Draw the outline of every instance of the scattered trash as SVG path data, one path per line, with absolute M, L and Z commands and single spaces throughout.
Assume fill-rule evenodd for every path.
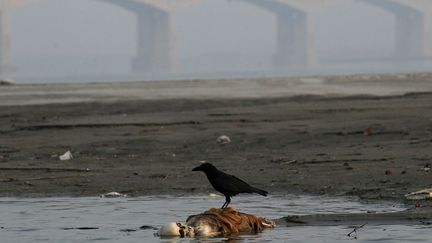
M 122 194 L 117 192 L 108 192 L 110 193 L 101 194 L 100 197 L 103 198 L 112 198 L 127 197 L 127 195 L 126 194 Z
M 63 154 L 64 155 L 59 156 L 59 159 L 63 161 L 69 160 L 73 159 L 73 156 L 71 152 L 69 151 L 68 151 Z
M 428 172 L 431 170 L 431 164 L 430 163 L 426 164 L 423 168 L 423 171 Z
M 354 226 L 352 231 L 346 235 L 349 237 L 354 237 L 352 238 L 357 239 L 357 231 L 362 228 L 367 224 L 365 223 L 360 226 Z
M 214 193 L 209 193 L 209 195 L 207 196 L 212 197 L 220 197 L 222 196 Z
M 231 141 L 230 137 L 229 137 L 225 135 L 221 135 L 223 136 L 219 136 L 216 141 L 219 144 L 226 144 L 231 143 Z
M 405 198 L 409 200 L 423 200 L 432 199 L 432 188 L 428 188 L 419 191 L 413 192 L 406 194 L 405 193 Z
M 369 136 L 373 134 L 373 129 L 370 127 L 366 128 L 363 130 L 363 135 L 365 136 Z

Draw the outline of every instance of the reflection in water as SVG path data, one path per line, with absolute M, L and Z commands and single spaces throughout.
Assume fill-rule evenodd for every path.
M 166 239 L 160 239 L 154 236 L 156 229 L 166 222 L 177 221 L 185 221 L 188 215 L 199 213 L 209 208 L 219 205 L 220 198 L 201 196 L 175 197 L 168 196 L 156 197 L 118 198 L 24 198 L 26 199 L 5 198 L 0 201 L 0 222 L 2 241 L 7 242 L 33 242 L 37 241 L 52 242 L 91 242 L 95 241 L 116 242 L 179 242 L 178 238 Z M 361 203 L 352 198 L 343 198 L 300 196 L 272 196 L 265 200 L 260 197 L 250 196 L 239 196 L 233 206 L 244 212 L 275 219 L 291 214 L 336 213 L 347 212 L 361 212 L 372 211 L 385 212 L 401 210 L 400 205 L 394 205 L 387 203 L 374 204 Z M 181 242 L 263 242 L 267 241 L 276 242 L 344 242 L 350 238 L 346 235 L 353 229 L 345 226 L 335 227 L 279 227 L 273 230 L 267 230 L 257 235 L 239 235 L 228 238 L 202 239 L 181 239 Z M 430 226 L 406 226 L 402 225 L 388 226 L 366 226 L 358 231 L 358 238 L 365 241 L 408 242 L 427 242 Z

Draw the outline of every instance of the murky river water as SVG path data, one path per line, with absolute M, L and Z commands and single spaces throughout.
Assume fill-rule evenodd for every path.
M 23 198 L 0 198 L 0 242 L 11 242 L 15 243 L 24 242 L 345 242 L 355 239 L 346 235 L 353 229 L 346 226 L 333 226 L 319 227 L 315 226 L 291 227 L 281 226 L 271 230 L 267 230 L 261 234 L 240 236 L 232 239 L 223 238 L 209 239 L 161 239 L 154 236 L 156 229 L 166 222 L 177 221 L 184 222 L 188 215 L 199 213 L 211 207 L 219 207 L 225 199 L 221 197 L 195 196 L 182 197 L 163 196 L 156 197 L 120 198 Z M 233 206 L 244 212 L 275 219 L 292 214 L 334 213 L 375 211 L 380 212 L 398 211 L 404 209 L 399 205 L 394 205 L 386 203 L 361 203 L 351 198 L 341 198 L 287 195 L 265 198 L 257 196 L 240 196 L 234 198 Z M 356 242 L 430 242 L 430 231 L 432 226 L 422 225 L 414 226 L 400 225 L 366 226 L 358 230 Z

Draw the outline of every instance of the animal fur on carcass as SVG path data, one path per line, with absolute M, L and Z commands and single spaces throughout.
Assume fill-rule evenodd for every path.
M 173 223 L 173 222 L 166 224 L 158 231 L 157 235 L 162 236 L 199 237 L 206 237 L 225 236 L 238 233 L 250 233 L 254 234 L 260 232 L 266 228 L 273 228 L 277 225 L 271 220 L 240 212 L 230 207 L 225 209 L 213 208 L 206 211 L 200 214 L 189 216 L 186 221 L 185 225 L 178 223 Z

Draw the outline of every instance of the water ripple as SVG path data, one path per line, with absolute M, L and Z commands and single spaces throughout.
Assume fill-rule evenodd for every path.
M 0 230 L 2 237 L 2 242 L 31 242 L 35 241 L 52 242 L 92 242 L 96 241 L 113 242 L 177 242 L 179 239 L 159 239 L 154 236 L 155 228 L 169 221 L 184 221 L 189 215 L 198 213 L 212 207 L 220 207 L 224 200 L 224 197 L 211 197 L 203 195 L 183 197 L 160 196 L 129 198 L 48 198 L 1 198 L 0 203 Z M 388 203 L 362 203 L 353 198 L 345 197 L 341 198 L 291 195 L 277 195 L 266 198 L 255 196 L 239 196 L 234 198 L 232 206 L 247 212 L 270 218 L 278 218 L 292 214 L 335 213 L 354 213 L 370 211 L 383 212 L 397 211 L 402 209 L 401 205 L 396 205 Z M 269 230 L 257 235 L 242 235 L 234 238 L 202 239 L 184 239 L 180 242 L 345 242 L 352 239 L 346 235 L 353 229 L 346 227 L 313 227 L 279 227 L 273 230 Z M 357 232 L 357 237 L 363 242 L 429 242 L 429 233 L 432 226 L 407 226 L 403 225 L 385 226 L 370 226 L 366 226 Z

